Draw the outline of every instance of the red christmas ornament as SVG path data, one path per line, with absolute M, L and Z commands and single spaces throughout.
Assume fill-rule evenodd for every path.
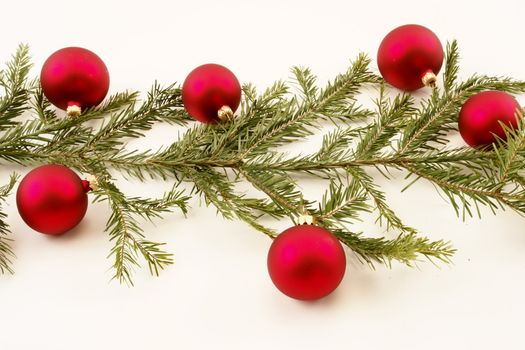
M 230 70 L 223 66 L 216 64 L 205 64 L 196 68 L 187 76 L 182 87 L 182 100 L 185 108 L 190 115 L 197 120 L 206 123 L 216 123 L 220 121 L 224 121 L 232 118 L 233 114 L 240 104 L 241 96 L 241 87 L 237 78 Z
M 424 86 L 433 86 L 436 80 L 436 76 L 439 72 L 443 62 L 444 55 L 443 48 L 439 39 L 432 31 L 425 27 L 418 25 L 413 24 L 409 25 L 404 25 L 396 28 L 386 35 L 379 47 L 377 58 L 378 66 L 382 76 L 388 83 L 402 90 L 411 91 L 418 89 Z
M 344 275 L 346 267 L 346 259 L 343 247 L 336 237 L 324 228 L 312 225 L 299 225 L 290 228 L 281 233 L 274 241 L 269 250 L 267 262 L 269 274 L 276 287 L 282 292 L 292 298 L 303 300 L 315 300 L 327 296 L 339 285 Z
M 63 110 L 67 110 L 69 115 L 78 115 L 82 109 L 98 105 L 105 97 L 109 88 L 109 74 L 106 66 L 102 60 L 94 53 L 86 49 L 78 47 L 68 47 L 59 50 L 52 54 L 45 62 L 41 71 L 41 83 L 44 94 L 52 104 Z
M 506 138 L 504 130 L 500 124 L 500 122 L 512 128 L 517 128 L 517 114 L 520 106 L 514 97 L 507 93 L 499 91 L 483 91 L 471 97 L 465 102 L 460 111 L 459 116 L 458 125 L 460 133 L 466 143 L 473 147 L 483 146 L 488 145 L 496 141 L 496 136 L 502 139 Z
M 17 191 L 16 200 L 19 213 L 27 225 L 39 232 L 52 235 L 60 235 L 73 228 L 81 221 L 87 211 L 88 200 L 85 188 L 82 181 L 76 173 L 62 165 L 52 164 L 38 167 L 29 172 L 20 183 Z

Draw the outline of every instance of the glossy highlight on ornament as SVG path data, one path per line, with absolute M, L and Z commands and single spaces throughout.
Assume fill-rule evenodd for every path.
M 205 64 L 196 68 L 188 75 L 183 84 L 181 93 L 184 106 L 189 115 L 196 120 L 205 123 L 213 123 L 224 122 L 233 118 L 233 114 L 240 105 L 241 97 L 241 87 L 239 82 L 235 75 L 227 68 L 221 65 L 215 64 Z
M 267 264 L 270 276 L 274 284 L 281 292 L 290 297 L 301 300 L 315 300 L 325 297 L 335 290 L 343 279 L 346 268 L 346 258 L 344 250 L 338 239 L 329 231 L 321 227 L 313 225 L 297 225 L 282 232 L 273 242 L 268 253 Z
M 438 37 L 430 30 L 424 26 L 413 24 L 398 27 L 388 33 L 382 41 L 379 47 L 377 57 L 378 67 L 382 76 L 388 83 L 401 90 L 410 91 L 416 90 L 425 86 L 434 86 L 436 80 L 436 76 L 439 72 L 443 63 L 444 53 L 442 45 Z
M 88 201 L 85 186 L 77 174 L 65 166 L 56 164 L 51 164 L 38 167 L 29 172 L 22 180 L 17 188 L 16 201 L 18 210 L 25 223 L 33 229 L 41 233 L 51 235 L 60 235 L 70 230 L 79 224 L 87 211 Z
M 89 50 L 78 47 L 66 47 L 55 52 L 46 60 L 42 68 L 40 77 L 43 93 L 52 104 L 61 109 L 67 110 L 69 115 L 79 115 L 81 110 L 99 105 L 108 93 L 110 80 L 108 70 L 106 66 L 99 56 Z
M 518 124 L 518 113 L 520 106 L 516 99 L 511 95 L 505 92 L 499 91 L 483 91 L 471 97 L 465 102 L 460 111 L 458 122 L 458 128 L 462 137 L 466 143 L 473 147 L 486 146 L 496 142 L 497 137 L 505 141 L 506 135 L 501 123 L 511 128 L 516 128 Z

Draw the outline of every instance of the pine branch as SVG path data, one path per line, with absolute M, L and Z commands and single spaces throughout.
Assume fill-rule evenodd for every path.
M 463 218 L 473 215 L 473 207 L 479 218 L 481 215 L 479 205 L 488 206 L 493 212 L 499 208 L 509 207 L 521 214 L 525 214 L 525 207 L 521 204 L 525 199 L 525 190 L 522 171 L 523 157 L 525 153 L 525 133 L 523 117 L 519 117 L 517 128 L 512 129 L 502 124 L 506 134 L 506 140 L 499 139 L 492 152 L 466 151 L 455 154 L 460 162 L 456 165 L 441 162 L 432 164 L 426 163 L 403 164 L 403 167 L 412 173 L 433 183 L 445 194 L 454 208 L 458 217 L 461 213 Z M 465 153 L 476 155 L 478 159 L 465 159 Z M 521 115 L 521 111 L 517 111 L 518 115 Z
M 356 220 L 359 212 L 368 212 L 372 210 L 367 202 L 368 198 L 366 191 L 355 178 L 347 184 L 339 181 L 332 180 L 319 205 L 319 207 L 315 215 L 316 220 L 325 225 L 334 226 L 352 222 Z
M 459 48 L 456 40 L 454 40 L 450 43 L 447 43 L 446 51 L 445 64 L 445 68 L 443 76 L 444 86 L 445 92 L 449 93 L 452 91 L 457 81 L 459 69 L 459 59 L 460 61 L 459 52 Z
M 130 138 L 136 138 L 144 136 L 143 132 L 151 129 L 154 123 L 161 121 L 176 124 L 183 124 L 189 120 L 186 114 L 182 109 L 182 104 L 179 90 L 174 85 L 164 88 L 155 83 L 144 102 L 137 109 L 136 104 L 137 93 L 134 93 L 122 96 L 117 95 L 113 98 L 119 102 L 116 108 L 110 108 L 115 111 L 106 123 L 100 127 L 97 131 L 85 144 L 85 147 L 80 151 L 96 150 L 97 152 L 111 150 L 123 144 L 123 139 Z M 123 103 L 118 100 L 123 100 Z
M 415 113 L 413 106 L 413 100 L 411 96 L 406 94 L 402 94 L 395 97 L 393 102 L 386 98 L 385 94 L 384 85 L 381 85 L 379 98 L 376 102 L 377 108 L 377 120 L 367 128 L 362 131 L 364 134 L 356 148 L 355 155 L 356 158 L 373 158 L 379 156 L 378 153 L 386 147 L 390 145 L 391 139 L 400 132 L 405 125 L 407 117 Z
M 206 170 L 200 169 L 197 171 L 192 169 L 187 171 L 186 175 L 194 184 L 194 193 L 202 195 L 207 205 L 213 204 L 219 213 L 226 219 L 231 220 L 236 218 L 245 222 L 254 228 L 270 237 L 274 237 L 275 233 L 272 229 L 268 228 L 257 222 L 262 215 L 261 212 L 266 212 L 274 217 L 280 215 L 275 209 L 264 201 L 258 199 L 248 198 L 241 195 L 237 195 L 234 191 L 232 182 L 229 181 L 227 177 L 211 169 Z
M 394 211 L 388 206 L 384 193 L 377 189 L 377 187 L 374 183 L 372 178 L 362 170 L 358 169 L 348 168 L 347 171 L 362 187 L 368 194 L 371 197 L 377 211 L 378 215 L 376 222 L 382 225 L 384 220 L 386 224 L 387 229 L 396 229 L 403 233 L 415 234 L 417 230 L 404 224 Z
M 304 199 L 301 192 L 297 188 L 297 184 L 294 179 L 290 178 L 284 173 L 277 173 L 258 171 L 257 172 L 239 168 L 239 173 L 256 188 L 265 193 L 273 202 L 277 208 L 276 213 L 284 213 L 291 217 L 296 217 L 302 214 L 308 204 Z
M 393 240 L 387 240 L 383 238 L 364 238 L 341 227 L 345 223 L 349 223 L 353 220 L 357 220 L 358 212 L 370 212 L 370 207 L 367 203 L 367 192 L 355 178 L 348 186 L 331 182 L 329 187 L 316 211 L 308 209 L 312 203 L 304 200 L 296 190 L 291 190 L 297 195 L 289 198 L 290 188 L 285 189 L 279 182 L 280 191 L 274 191 L 276 178 L 266 174 L 264 178 L 254 179 L 244 171 L 243 174 L 249 181 L 268 195 L 274 202 L 279 204 L 292 217 L 296 217 L 301 214 L 313 214 L 318 224 L 328 228 L 346 245 L 365 261 L 372 266 L 374 261 L 390 265 L 392 260 L 397 260 L 410 266 L 420 255 L 430 260 L 436 259 L 448 263 L 455 250 L 451 248 L 450 243 L 441 240 L 432 242 L 426 238 L 417 237 L 415 230 L 404 226 L 393 212 L 384 203 L 382 209 L 388 213 L 388 219 L 392 221 L 396 228 L 400 229 L 409 234 L 399 236 Z
M 110 255 L 117 280 L 132 284 L 132 272 L 144 259 L 155 276 L 172 261 L 172 256 L 163 250 L 163 246 L 146 238 L 139 221 L 156 219 L 176 207 L 186 214 L 188 197 L 178 189 L 183 182 L 193 184 L 193 192 L 225 218 L 240 220 L 274 239 L 277 233 L 262 220 L 289 218 L 295 222 L 300 215 L 309 214 L 316 217 L 318 224 L 331 230 L 365 262 L 390 264 L 394 259 L 410 266 L 421 256 L 447 263 L 453 252 L 448 242 L 434 241 L 418 236 L 415 229 L 407 226 L 390 206 L 382 189 L 366 171 L 372 166 L 391 181 L 391 170 L 407 172 L 412 183 L 420 178 L 428 180 L 446 196 L 458 215 L 471 216 L 483 205 L 491 209 L 510 208 L 525 215 L 525 178 L 520 166 L 525 160 L 524 128 L 522 124 L 515 130 L 506 130 L 508 137 L 490 151 L 448 146 L 448 134 L 456 132 L 458 112 L 465 100 L 479 91 L 493 89 L 516 93 L 525 92 L 525 82 L 500 77 L 474 76 L 462 81 L 458 79 L 460 53 L 454 40 L 447 47 L 442 89 L 436 88 L 420 102 L 405 94 L 389 97 L 384 82 L 370 70 L 370 59 L 361 53 L 346 71 L 324 87 L 319 86 L 314 74 L 307 68 L 293 68 L 293 82 L 278 81 L 260 94 L 249 84 L 243 86 L 244 97 L 236 117 L 231 122 L 214 125 L 193 124 L 184 110 L 178 84 L 162 87 L 155 83 L 144 100 L 135 91 L 113 95 L 101 106 L 85 110 L 79 118 L 64 118 L 49 103 L 40 89 L 26 82 L 29 65 L 27 48 L 22 46 L 0 76 L 0 83 L 7 93 L 0 101 L 0 160 L 26 165 L 61 163 L 81 172 L 87 172 L 100 176 L 102 187 L 95 195 L 95 200 L 107 202 L 111 211 L 106 227 L 113 245 Z M 127 197 L 111 182 L 111 171 L 144 181 L 149 178 L 175 181 L 175 185 L 161 199 Z M 128 150 L 127 143 L 130 139 L 147 138 L 147 131 L 159 123 L 187 125 L 187 130 L 172 143 L 155 150 Z M 377 223 L 397 232 L 395 239 L 369 238 L 351 231 L 360 213 L 377 211 Z M 279 147 L 304 142 L 329 122 L 337 127 L 324 135 L 321 147 L 310 154 L 290 156 Z M 304 178 L 314 178 L 326 184 L 325 195 L 316 201 L 306 199 L 299 184 Z M 379 92 L 375 110 L 364 108 L 357 102 L 358 94 L 368 86 L 378 86 Z M 7 246 L 0 216 L 0 270 L 10 271 L 9 259 L 12 253 Z M 261 198 L 249 196 L 239 191 L 238 186 L 243 180 L 257 190 Z M 34 116 L 28 119 L 18 118 L 30 108 Z
M 446 136 L 448 133 L 457 129 L 457 117 L 459 109 L 468 98 L 477 93 L 484 90 L 498 90 L 513 93 L 520 93 L 525 92 L 525 82 L 517 81 L 506 78 L 499 78 L 482 76 L 478 77 L 475 76 L 458 85 L 455 90 L 447 93 L 440 93 L 439 89 L 435 88 L 432 93 L 431 97 L 427 100 L 422 102 L 422 106 L 417 112 L 414 121 L 408 124 L 403 133 L 397 147 L 397 154 L 405 154 L 427 149 L 432 150 L 438 149 L 434 144 L 443 145 L 449 142 Z
M 391 241 L 384 238 L 364 238 L 359 234 L 351 233 L 337 229 L 334 233 L 338 238 L 342 242 L 349 247 L 363 260 L 371 266 L 375 263 L 380 263 L 389 266 L 394 259 L 411 267 L 417 260 L 420 255 L 432 262 L 438 260 L 448 264 L 455 251 L 451 246 L 449 242 L 445 242 L 441 240 L 432 242 L 426 238 L 418 237 L 414 234 L 400 235 Z
M 439 88 L 434 88 L 430 97 L 422 102 L 422 106 L 416 111 L 414 120 L 407 125 L 397 146 L 397 154 L 401 155 L 426 150 L 437 150 L 436 145 L 443 145 L 448 142 L 447 133 L 457 130 L 457 116 L 460 108 L 469 97 L 483 90 L 498 90 L 513 93 L 525 93 L 525 82 L 499 77 L 479 76 L 475 75 L 463 82 L 456 82 L 459 70 L 459 51 L 457 41 L 447 44 L 444 78 L 444 89 L 442 93 Z
M 497 190 L 497 183 L 485 178 L 472 173 L 468 174 L 464 173 L 461 168 L 455 167 L 451 167 L 444 169 L 437 167 L 431 167 L 427 165 L 426 168 L 420 166 L 410 165 L 405 165 L 406 169 L 419 178 L 423 178 L 429 181 L 438 187 L 446 196 L 458 215 L 464 218 L 467 216 L 473 217 L 473 206 L 479 218 L 481 215 L 479 205 L 483 205 L 489 207 L 493 212 L 503 204 L 510 204 L 509 200 L 516 198 L 513 195 L 504 193 Z M 416 178 L 404 189 L 406 189 L 418 179 Z
M 359 55 L 346 73 L 337 77 L 333 83 L 328 83 L 327 87 L 317 93 L 317 89 L 306 86 L 307 91 L 303 91 L 304 99 L 297 97 L 292 98 L 283 108 L 278 110 L 271 119 L 263 119 L 249 139 L 244 140 L 243 149 L 238 158 L 242 159 L 263 154 L 272 148 L 304 138 L 312 134 L 311 128 L 324 119 L 335 119 L 350 115 L 363 116 L 369 113 L 354 108 L 354 104 L 348 102 L 353 100 L 360 87 L 365 84 L 378 82 L 378 78 L 372 74 L 369 68 L 370 59 L 363 55 Z M 309 79 L 308 84 L 313 85 L 313 80 L 308 70 L 302 71 L 295 69 L 296 78 L 300 85 Z
M 28 109 L 27 104 L 30 94 L 30 88 L 27 83 L 28 74 L 31 67 L 29 52 L 29 47 L 26 45 L 19 45 L 18 49 L 7 64 L 7 69 L 0 71 L 0 85 L 4 89 L 5 95 L 0 98 L 0 131 L 5 130 L 10 127 L 17 124 L 14 119 L 20 116 L 24 111 Z
M 523 112 L 520 110 L 516 110 L 517 127 L 513 129 L 504 124 L 501 125 L 505 132 L 506 137 L 505 140 L 498 139 L 498 141 L 494 146 L 494 151 L 498 161 L 496 165 L 498 169 L 497 177 L 501 187 L 503 187 L 510 181 L 520 181 L 522 177 L 521 173 L 525 152 L 525 129 Z
M 3 274 L 7 272 L 12 274 L 13 272 L 11 265 L 12 265 L 12 259 L 15 255 L 9 245 L 10 240 L 7 236 L 9 233 L 9 227 L 5 220 L 8 216 L 2 211 L 0 206 L 0 273 Z M 9 195 L 18 179 L 18 175 L 12 174 L 8 183 L 0 188 L 0 202 L 5 202 L 7 196 Z
M 348 146 L 353 142 L 355 138 L 359 136 L 360 129 L 349 127 L 345 128 L 337 127 L 335 130 L 331 131 L 324 135 L 322 144 L 319 150 L 313 155 L 302 161 L 307 164 L 324 163 L 333 163 L 338 160 L 352 159 L 353 155 L 353 150 Z M 290 164 L 294 161 L 286 158 L 286 163 Z M 277 164 L 281 162 L 275 160 L 272 164 Z M 299 157 L 296 162 L 301 160 Z M 254 165 L 252 160 L 252 165 Z
M 96 201 L 102 202 L 107 200 L 112 212 L 106 224 L 106 229 L 114 245 L 108 257 L 114 257 L 113 267 L 115 271 L 114 279 L 133 285 L 132 276 L 134 267 L 140 267 L 139 255 L 147 262 L 151 275 L 158 276 L 161 270 L 173 263 L 172 254 L 163 250 L 164 243 L 158 243 L 145 239 L 142 228 L 136 219 L 136 215 L 150 220 L 155 217 L 160 217 L 160 213 L 170 212 L 172 207 L 179 207 L 184 214 L 187 210 L 186 203 L 189 197 L 184 197 L 181 192 L 170 191 L 161 200 L 143 199 L 137 197 L 127 198 L 112 182 L 102 181 L 101 190 L 96 193 Z

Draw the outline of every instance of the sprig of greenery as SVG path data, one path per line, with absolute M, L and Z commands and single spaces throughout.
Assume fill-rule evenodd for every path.
M 133 286 L 132 274 L 133 268 L 140 267 L 139 255 L 147 262 L 151 274 L 158 276 L 160 271 L 173 262 L 171 253 L 166 252 L 162 247 L 166 244 L 151 241 L 145 238 L 142 227 L 137 221 L 138 216 L 149 220 L 158 217 L 176 207 L 186 214 L 188 197 L 175 189 L 167 193 L 160 199 L 153 199 L 134 197 L 128 198 L 111 182 L 106 180 L 101 183 L 101 188 L 97 191 L 95 200 L 99 202 L 108 202 L 111 209 L 111 214 L 106 225 L 106 229 L 109 233 L 110 239 L 114 244 L 109 256 L 114 258 L 113 266 L 115 271 L 113 278 Z
M 12 266 L 12 259 L 15 255 L 9 245 L 11 239 L 6 236 L 9 234 L 9 226 L 6 222 L 7 215 L 1 211 L 1 205 L 0 208 L 0 273 L 4 273 L 6 272 L 13 273 Z M 5 202 L 7 196 L 9 195 L 17 181 L 18 177 L 16 174 L 12 174 L 8 183 L 0 188 L 0 203 Z
M 454 40 L 447 47 L 442 87 L 433 88 L 427 96 L 418 101 L 406 93 L 396 94 L 370 68 L 370 59 L 364 54 L 358 55 L 347 70 L 322 88 L 309 68 L 294 67 L 292 82 L 278 81 L 260 94 L 249 83 L 243 86 L 244 97 L 237 115 L 231 122 L 214 125 L 195 124 L 184 111 L 179 86 L 175 84 L 162 88 L 156 82 L 144 100 L 135 91 L 116 94 L 99 107 L 86 110 L 79 118 L 64 118 L 49 104 L 38 85 L 27 81 L 29 62 L 27 47 L 21 46 L 0 76 L 5 93 L 0 102 L 0 159 L 25 165 L 58 162 L 85 173 L 97 174 L 102 184 L 94 199 L 108 204 L 111 211 L 106 227 L 113 247 L 109 255 L 113 260 L 114 279 L 133 285 L 132 274 L 143 259 L 148 264 L 150 272 L 155 275 L 172 262 L 172 255 L 165 251 L 162 244 L 148 240 L 139 220 L 159 218 L 176 207 L 186 214 L 189 195 L 199 196 L 205 205 L 213 206 L 225 219 L 237 219 L 272 238 L 278 233 L 268 222 L 286 217 L 296 224 L 303 215 L 315 216 L 317 224 L 329 229 L 364 262 L 390 265 L 393 260 L 412 266 L 422 256 L 434 262 L 449 262 L 454 251 L 448 242 L 423 237 L 403 220 L 389 204 L 387 197 L 369 170 L 376 170 L 390 180 L 395 180 L 399 171 L 406 175 L 406 189 L 419 179 L 430 181 L 446 198 L 459 216 L 481 215 L 481 205 L 494 210 L 507 207 L 525 214 L 525 179 L 521 167 L 525 160 L 525 129 L 521 121 L 517 129 L 506 128 L 507 138 L 485 150 L 449 146 L 449 135 L 457 130 L 457 115 L 464 101 L 477 92 L 492 89 L 518 93 L 525 92 L 525 82 L 502 77 L 475 76 L 459 81 L 459 48 Z M 159 179 L 176 183 L 161 199 L 125 196 L 110 175 L 115 172 L 143 181 Z M 127 145 L 128 140 L 148 137 L 147 133 L 157 122 L 187 126 L 186 131 L 174 142 L 156 150 L 130 150 Z M 321 145 L 315 152 L 292 156 L 282 150 L 281 146 L 300 144 L 329 125 L 336 125 L 324 135 Z M 354 232 L 354 223 L 371 210 L 377 214 L 377 223 L 387 231 L 384 237 L 370 237 Z M 320 181 L 326 189 L 323 197 L 317 200 L 306 199 L 300 187 L 304 178 Z M 0 236 L 0 271 L 9 271 L 11 252 L 4 237 Z M 374 109 L 364 108 L 358 102 L 359 94 L 366 89 L 378 91 Z M 244 181 L 257 191 L 252 195 L 238 189 Z M 179 189 L 184 182 L 193 188 L 188 195 Z M 28 119 L 18 118 L 26 111 L 35 116 Z M 0 225 L 0 234 L 7 234 L 7 228 Z
M 27 79 L 31 66 L 29 54 L 29 49 L 28 45 L 20 44 L 16 52 L 6 64 L 6 69 L 0 71 L 0 86 L 4 89 L 4 94 L 0 99 L 0 131 L 5 130 L 17 123 L 13 120 L 20 116 L 25 110 L 30 97 L 30 87 L 27 83 Z
M 389 266 L 394 259 L 409 266 L 413 266 L 417 262 L 419 257 L 422 256 L 432 262 L 437 260 L 445 263 L 449 263 L 451 258 L 455 252 L 450 243 L 442 240 L 432 241 L 425 237 L 418 237 L 414 233 L 402 235 L 390 240 L 383 237 L 377 238 L 368 238 L 364 237 L 360 234 L 352 233 L 345 231 L 333 230 L 333 232 L 338 238 L 341 241 L 355 252 L 358 257 L 373 267 L 375 262 Z

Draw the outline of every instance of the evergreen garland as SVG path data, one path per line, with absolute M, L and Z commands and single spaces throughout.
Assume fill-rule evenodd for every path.
M 28 46 L 21 45 L 0 75 L 0 84 L 4 90 L 0 103 L 0 160 L 30 166 L 59 162 L 81 173 L 97 175 L 100 188 L 94 192 L 94 201 L 106 202 L 111 211 L 105 228 L 113 245 L 110 253 L 115 279 L 131 285 L 133 268 L 146 261 L 152 274 L 158 275 L 161 270 L 173 262 L 171 254 L 165 251 L 162 243 L 150 241 L 141 227 L 141 220 L 153 220 L 172 210 L 188 211 L 188 201 L 192 195 L 198 195 L 227 219 L 239 219 L 273 239 L 277 232 L 261 223 L 268 218 L 278 219 L 288 218 L 295 222 L 305 215 L 313 216 L 317 224 L 329 229 L 364 262 L 390 264 L 394 259 L 410 266 L 421 256 L 436 261 L 448 262 L 454 251 L 449 242 L 429 240 L 401 220 L 388 203 L 383 192 L 368 172 L 373 167 L 389 179 L 391 170 L 400 170 L 406 174 L 406 188 L 421 178 L 428 181 L 445 195 L 459 217 L 480 215 L 479 207 L 483 205 L 493 210 L 511 208 L 521 214 L 525 213 L 525 181 L 521 165 L 525 160 L 525 128 L 522 122 L 516 130 L 506 130 L 509 137 L 486 150 L 450 146 L 449 135 L 457 131 L 457 115 L 465 100 L 482 90 L 500 90 L 515 94 L 525 92 L 525 82 L 503 77 L 475 75 L 463 81 L 458 80 L 458 46 L 454 40 L 446 48 L 446 61 L 441 87 L 435 87 L 420 101 L 405 93 L 395 94 L 370 67 L 370 59 L 364 54 L 358 55 L 348 70 L 321 88 L 309 68 L 292 68 L 294 79 L 289 83 L 278 81 L 260 94 L 252 85 L 243 85 L 244 96 L 238 115 L 230 122 L 213 125 L 196 124 L 184 111 L 178 84 L 162 87 L 155 83 L 145 99 L 141 100 L 138 92 L 124 92 L 113 95 L 97 108 L 85 110 L 78 118 L 60 117 L 43 95 L 38 82 L 28 78 L 30 63 Z M 143 137 L 157 122 L 186 126 L 186 131 L 173 143 L 157 150 L 135 151 L 126 147 L 128 141 Z M 117 172 L 142 181 L 157 179 L 172 184 L 164 196 L 157 199 L 128 196 L 117 187 L 113 176 Z M 321 146 L 315 153 L 292 156 L 280 150 L 280 146 L 303 142 L 329 122 L 337 127 L 325 135 Z M 394 234 L 394 238 L 369 238 L 351 228 L 361 213 L 376 212 L 378 224 Z M 13 272 L 11 266 L 14 254 L 10 248 L 5 214 L 0 211 L 0 272 Z M 305 198 L 297 183 L 299 177 L 319 178 L 326 183 L 326 191 L 318 201 Z M 366 108 L 357 103 L 357 96 L 366 89 L 378 91 L 374 109 Z M 237 189 L 239 182 L 247 182 L 262 194 L 257 197 L 249 196 Z M 0 198 L 3 202 L 14 186 L 18 176 L 12 175 L 8 184 L 0 188 Z M 186 192 L 180 189 L 182 183 L 191 183 L 193 190 Z

